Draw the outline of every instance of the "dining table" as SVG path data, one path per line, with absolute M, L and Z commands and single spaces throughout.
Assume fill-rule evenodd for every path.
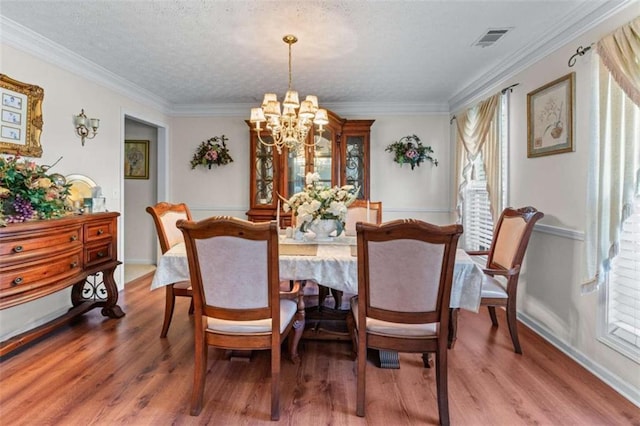
M 322 240 L 318 240 L 306 235 L 296 239 L 280 234 L 279 239 L 279 267 L 280 279 L 303 282 L 310 281 L 349 294 L 358 294 L 358 273 L 356 236 L 333 237 Z M 457 249 L 451 295 L 449 304 L 451 315 L 449 335 L 449 348 L 453 347 L 457 334 L 457 318 L 459 309 L 478 312 L 480 304 L 483 273 L 479 265 L 463 249 Z M 185 243 L 179 243 L 163 254 L 159 260 L 151 284 L 151 291 L 176 282 L 190 280 Z M 396 360 L 394 356 L 388 357 L 383 361 L 381 355 L 381 365 L 396 369 Z

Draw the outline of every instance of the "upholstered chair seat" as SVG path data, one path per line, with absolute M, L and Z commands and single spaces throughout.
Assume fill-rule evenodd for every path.
M 413 324 L 402 323 L 385 321 L 373 318 L 367 318 L 366 322 L 367 326 L 366 329 L 368 334 L 375 334 L 380 336 L 406 338 L 427 339 L 432 339 L 437 337 L 437 323 Z M 356 328 L 359 328 L 358 317 L 358 296 L 351 298 L 351 307 L 355 322 Z
M 264 334 L 270 334 L 272 329 L 272 319 L 240 321 L 234 321 L 208 317 L 207 320 L 207 331 L 213 333 L 241 335 Z M 297 303 L 292 300 L 285 300 L 280 300 L 280 333 L 284 332 L 297 312 Z
M 504 277 L 493 277 L 486 275 L 483 278 L 481 293 L 481 298 L 508 298 L 507 287 L 507 283 Z

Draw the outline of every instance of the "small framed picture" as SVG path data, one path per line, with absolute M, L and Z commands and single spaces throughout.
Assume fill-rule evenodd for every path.
M 149 140 L 125 140 L 125 157 L 124 161 L 125 179 L 149 179 Z
M 31 157 L 41 157 L 42 153 L 40 138 L 43 124 L 42 111 L 42 104 L 45 91 L 40 87 L 13 79 L 6 75 L 0 73 L 0 154 L 10 154 Z
M 527 154 L 529 158 L 574 151 L 573 134 L 574 77 L 576 73 L 570 73 L 527 94 L 527 112 L 528 146 Z

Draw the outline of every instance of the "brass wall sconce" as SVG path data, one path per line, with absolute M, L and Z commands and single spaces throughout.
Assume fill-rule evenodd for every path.
M 74 121 L 77 135 L 81 137 L 82 145 L 83 147 L 85 143 L 85 139 L 92 139 L 96 136 L 99 125 L 100 120 L 96 118 L 92 118 L 88 119 L 85 114 L 83 108 L 80 114 L 74 117 Z

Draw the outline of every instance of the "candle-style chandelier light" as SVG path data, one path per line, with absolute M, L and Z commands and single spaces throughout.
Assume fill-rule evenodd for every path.
M 280 154 L 283 146 L 292 151 L 297 150 L 300 145 L 313 146 L 315 142 L 307 143 L 307 136 L 313 124 L 317 125 L 317 132 L 321 135 L 324 131 L 323 126 L 329 123 L 326 109 L 319 108 L 317 96 L 308 95 L 302 103 L 299 102 L 298 92 L 292 89 L 291 46 L 299 40 L 293 35 L 285 35 L 282 40 L 288 45 L 289 53 L 289 73 L 288 88 L 282 105 L 283 111 L 275 93 L 266 93 L 261 107 L 251 109 L 251 115 L 250 122 L 254 124 L 259 141 L 265 146 L 275 146 Z M 260 134 L 262 130 L 261 123 L 266 122 L 266 128 L 271 134 L 273 141 L 269 142 L 263 140 Z

